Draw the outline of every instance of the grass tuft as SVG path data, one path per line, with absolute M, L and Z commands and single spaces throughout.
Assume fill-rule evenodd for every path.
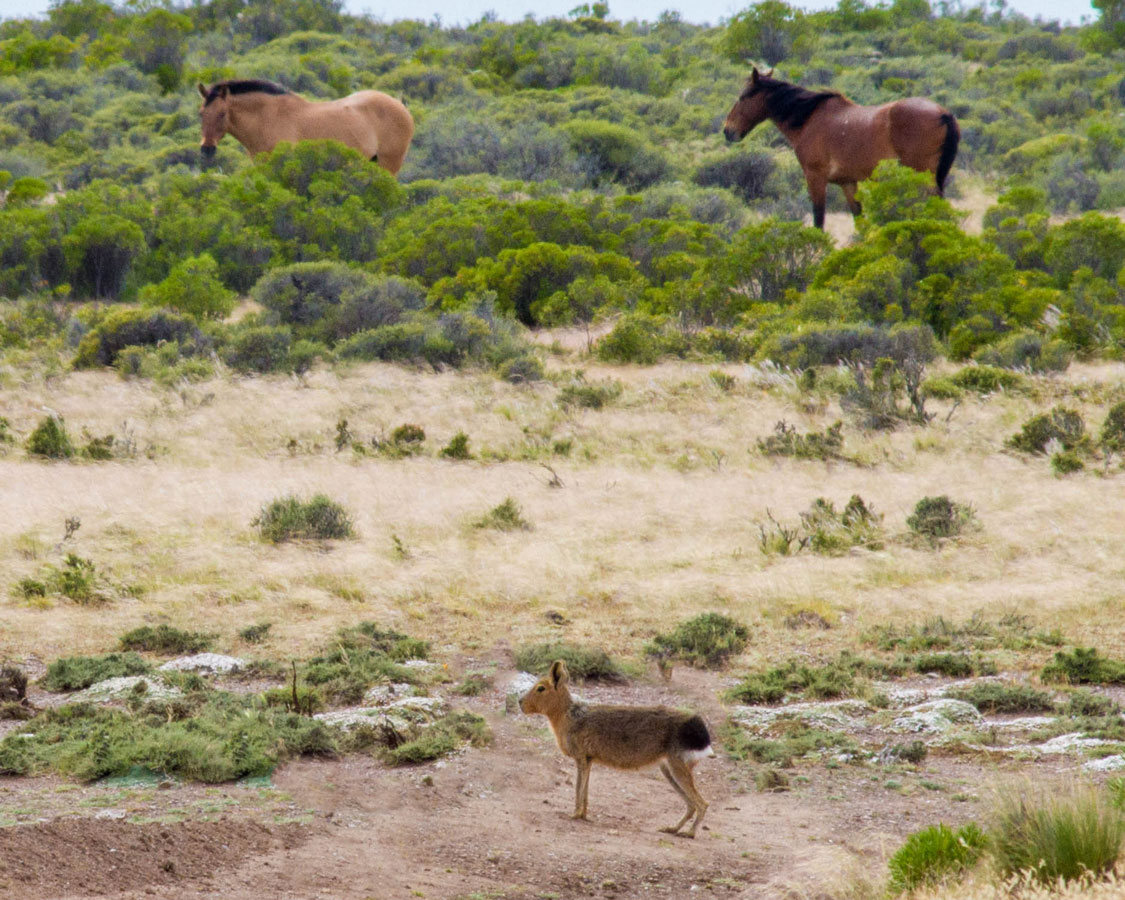
M 292 540 L 326 540 L 351 538 L 354 534 L 353 524 L 349 514 L 340 504 L 323 494 L 317 494 L 307 501 L 294 496 L 288 496 L 276 499 L 266 505 L 251 524 L 258 528 L 261 538 L 274 544 Z
M 675 659 L 696 667 L 715 667 L 723 665 L 732 656 L 741 653 L 749 640 L 749 632 L 746 627 L 728 617 L 716 612 L 707 612 L 679 624 L 670 633 L 657 635 L 644 649 L 645 654 L 656 659 L 663 669 L 668 660 Z
M 135 652 L 113 653 L 97 656 L 79 656 L 58 658 L 50 664 L 40 683 L 47 691 L 73 691 L 83 689 L 101 681 L 111 678 L 146 674 L 151 671 L 151 666 Z
M 983 831 L 973 822 L 954 830 L 944 824 L 928 827 L 910 835 L 904 844 L 889 860 L 891 890 L 900 893 L 925 885 L 954 879 L 973 866 L 986 848 L 987 839 Z
M 165 624 L 161 624 L 155 627 L 145 625 L 129 631 L 118 639 L 120 649 L 126 651 L 145 651 L 165 654 L 198 653 L 209 648 L 213 639 L 212 635 L 199 632 L 187 632 Z
M 578 679 L 616 682 L 625 681 L 624 671 L 604 650 L 583 647 L 565 643 L 545 643 L 521 648 L 515 652 L 515 664 L 518 669 L 538 675 L 545 674 L 554 660 L 563 660 L 571 676 Z

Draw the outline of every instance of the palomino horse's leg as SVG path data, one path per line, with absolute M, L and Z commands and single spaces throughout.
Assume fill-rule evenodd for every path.
M 857 182 L 847 182 L 840 185 L 844 194 L 850 210 L 855 218 L 862 214 L 862 206 L 856 199 Z
M 813 206 L 813 221 L 814 227 L 823 230 L 824 226 L 827 180 L 821 173 L 807 170 L 805 173 L 808 190 Z

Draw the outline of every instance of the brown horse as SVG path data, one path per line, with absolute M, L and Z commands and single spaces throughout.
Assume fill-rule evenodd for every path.
M 803 169 L 813 208 L 814 226 L 823 229 L 827 183 L 840 184 L 853 215 L 859 216 L 861 208 L 855 197 L 857 182 L 867 179 L 881 159 L 896 159 L 915 170 L 934 172 L 938 192 L 941 196 L 960 141 L 960 131 L 953 114 L 931 100 L 913 97 L 877 106 L 857 105 L 839 93 L 827 91 L 814 92 L 764 74 L 755 68 L 725 121 L 724 134 L 729 143 L 740 140 L 764 119 L 771 119 L 792 146 Z
M 209 88 L 200 83 L 197 87 L 204 101 L 201 110 L 202 132 L 201 153 L 206 158 L 213 157 L 219 140 L 228 132 L 253 155 L 269 151 L 279 142 L 324 139 L 337 140 L 359 151 L 394 175 L 401 168 L 414 131 L 413 117 L 399 100 L 377 91 L 361 91 L 337 100 L 320 102 L 309 101 L 272 82 L 260 80 L 231 80 L 217 83 Z

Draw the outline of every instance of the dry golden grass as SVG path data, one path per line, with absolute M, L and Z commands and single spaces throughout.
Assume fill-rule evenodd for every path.
M 968 401 L 930 426 L 870 436 L 848 427 L 845 450 L 869 465 L 768 459 L 754 449 L 779 419 L 820 430 L 842 415 L 835 401 L 803 399 L 786 378 L 744 366 L 723 366 L 738 384 L 725 393 L 708 376 L 713 367 L 689 364 L 620 369 L 581 362 L 588 380 L 617 379 L 624 394 L 604 411 L 559 409 L 554 384 L 514 387 L 483 374 L 423 373 L 384 364 L 313 373 L 305 382 L 284 378 L 226 379 L 171 390 L 101 372 L 17 378 L 5 414 L 18 434 L 27 435 L 48 409 L 64 416 L 72 435 L 133 432 L 139 451 L 136 459 L 101 463 L 31 461 L 19 447 L 0 459 L 0 610 L 0 656 L 109 650 L 118 634 L 146 620 L 217 632 L 219 649 L 239 649 L 238 629 L 262 620 L 275 622 L 266 650 L 273 655 L 308 652 L 340 626 L 368 617 L 455 649 L 482 649 L 559 636 L 633 656 L 655 631 L 709 608 L 723 610 L 755 627 L 749 659 L 773 658 L 799 648 L 832 654 L 873 624 L 1016 611 L 1111 653 L 1125 653 L 1122 629 L 1125 517 L 1120 514 L 1124 475 L 1054 478 L 1045 459 L 1027 460 L 999 452 L 1003 441 L 1032 413 L 1067 395 L 1095 429 L 1125 378 L 1123 366 L 1076 367 L 1063 381 L 1044 382 L 1037 398 L 1008 396 Z M 767 513 L 791 522 L 819 495 L 842 505 L 855 492 L 881 512 L 890 535 L 904 535 L 906 518 L 923 495 L 946 494 L 975 508 L 983 528 L 960 542 L 933 551 L 892 539 L 883 551 L 768 559 L 759 551 L 757 524 Z M 64 520 L 73 515 L 83 524 L 66 546 L 142 594 L 94 609 L 57 601 L 32 609 L 15 595 L 14 584 L 59 557 Z M 359 538 L 324 546 L 263 544 L 249 524 L 264 504 L 282 494 L 321 492 L 343 503 L 354 516 Z M 479 460 L 456 463 L 429 455 L 399 460 L 335 450 L 336 423 L 344 417 L 358 440 L 387 435 L 405 421 L 425 427 L 430 455 L 464 429 Z M 509 533 L 472 529 L 470 522 L 509 496 L 517 499 L 534 530 Z M 837 626 L 827 631 L 788 631 L 785 615 L 811 608 Z M 563 632 L 546 619 L 546 610 L 561 610 L 572 624 Z M 550 456 L 552 441 L 570 439 L 570 457 Z M 551 488 L 547 462 L 564 484 Z

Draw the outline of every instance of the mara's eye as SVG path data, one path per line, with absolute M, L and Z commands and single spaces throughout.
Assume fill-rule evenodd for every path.
M 544 685 L 541 685 L 537 687 L 537 692 L 542 692 L 546 689 Z

